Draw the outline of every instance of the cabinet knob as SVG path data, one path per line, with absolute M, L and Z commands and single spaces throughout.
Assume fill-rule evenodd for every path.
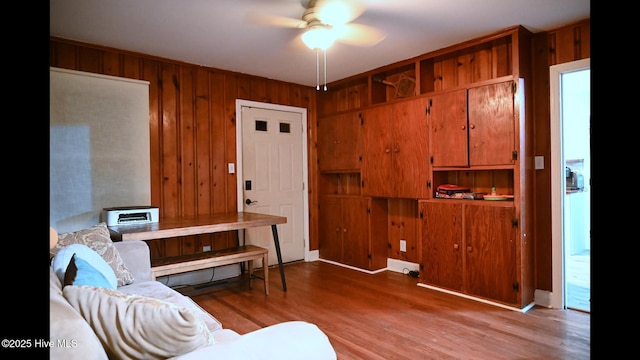
M 457 250 L 459 249 L 459 244 L 455 243 L 453 246 L 454 249 Z
M 337 234 L 338 233 L 340 232 L 340 228 L 338 226 L 336 229 Z
M 466 130 L 466 126 L 464 125 L 463 124 L 460 128 L 462 129 L 460 130 Z
M 473 251 L 473 247 L 471 246 L 467 246 L 467 252 L 471 253 Z
M 389 153 L 392 151 L 388 148 L 386 148 L 385 151 L 385 153 Z
M 475 129 L 475 125 L 473 124 L 471 124 L 470 127 L 471 129 Z
M 347 231 L 346 227 L 345 229 L 344 227 L 343 232 L 346 233 Z
M 399 148 L 397 146 L 394 150 L 395 153 L 398 153 L 399 152 Z

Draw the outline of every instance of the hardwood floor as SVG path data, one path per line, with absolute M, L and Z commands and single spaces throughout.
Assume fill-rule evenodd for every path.
M 222 322 L 223 326 L 242 334 L 280 322 L 291 320 L 304 320 L 315 324 L 327 334 L 340 359 L 589 359 L 591 345 L 590 314 L 571 310 L 553 310 L 536 306 L 525 313 L 505 309 L 418 286 L 418 279 L 400 273 L 387 271 L 373 275 L 323 262 L 295 263 L 284 266 L 288 291 L 283 293 L 277 266 L 270 268 L 270 295 L 265 295 L 262 280 L 253 280 L 253 288 L 249 288 L 247 279 L 199 289 L 179 289 Z
M 567 308 L 589 312 L 591 311 L 590 260 L 590 250 L 585 250 L 579 253 L 567 256 L 566 269 L 566 304 Z

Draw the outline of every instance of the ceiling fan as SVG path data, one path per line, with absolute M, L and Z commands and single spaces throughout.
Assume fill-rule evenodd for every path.
M 305 29 L 301 36 L 304 43 L 313 50 L 325 50 L 336 41 L 350 45 L 361 46 L 372 46 L 380 42 L 386 37 L 385 33 L 371 26 L 351 22 L 362 14 L 366 8 L 363 1 L 345 0 L 300 0 L 304 10 L 300 19 L 266 14 L 250 14 L 249 19 L 253 23 L 292 28 Z

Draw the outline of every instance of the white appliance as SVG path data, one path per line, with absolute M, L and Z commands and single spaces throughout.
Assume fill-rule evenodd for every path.
M 104 208 L 102 212 L 102 217 L 108 226 L 115 226 L 137 224 L 145 224 L 158 222 L 159 216 L 159 208 L 154 206 L 131 206 L 129 207 L 120 207 Z

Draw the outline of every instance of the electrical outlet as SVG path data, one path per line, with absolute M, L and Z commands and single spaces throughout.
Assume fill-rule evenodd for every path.
M 406 252 L 406 240 L 400 240 L 400 251 L 402 252 Z
M 205 246 L 203 246 L 203 252 L 211 251 L 211 246 L 207 245 Z

